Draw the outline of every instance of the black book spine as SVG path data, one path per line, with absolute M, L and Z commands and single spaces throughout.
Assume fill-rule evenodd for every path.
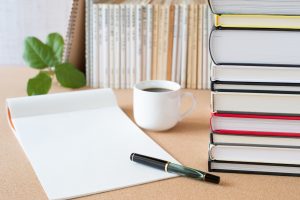
M 248 89 L 216 89 L 216 87 L 215 86 L 219 84 L 228 85 L 240 85 L 267 86 L 281 86 L 296 87 L 294 88 L 300 87 L 300 83 L 285 83 L 265 82 L 244 82 L 224 81 L 212 81 L 211 84 L 211 89 L 212 91 L 221 92 L 230 92 L 249 93 L 257 93 L 276 94 L 300 94 L 300 91 L 296 91 L 292 89 L 290 90 L 284 91 L 286 90 L 273 90 L 253 89 L 252 90 Z
M 214 88 L 215 82 L 216 81 L 211 81 L 211 91 L 215 91 L 215 86 Z
M 210 135 L 210 143 L 214 144 L 213 136 L 213 132 L 211 132 Z
M 214 170 L 211 168 L 211 162 L 212 162 L 209 158 L 208 161 L 208 171 L 211 172 Z
M 285 176 L 289 176 L 300 177 L 300 173 L 291 173 L 287 172 L 287 173 L 278 172 L 260 171 L 254 171 L 239 169 L 241 170 L 225 169 L 214 169 L 213 167 L 213 163 L 221 163 L 240 164 L 256 165 L 269 166 L 273 166 L 292 167 L 300 167 L 299 165 L 288 165 L 274 164 L 256 163 L 237 162 L 229 161 L 224 161 L 210 160 L 208 162 L 209 164 L 209 168 L 208 168 L 210 172 L 220 172 L 231 173 L 248 174 L 267 175 Z

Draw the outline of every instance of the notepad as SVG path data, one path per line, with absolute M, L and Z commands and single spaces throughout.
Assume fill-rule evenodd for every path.
M 7 99 L 9 122 L 17 138 L 32 166 L 43 188 L 49 199 L 66 199 L 112 190 L 149 182 L 170 178 L 176 176 L 159 170 L 131 162 L 129 158 L 131 153 L 135 152 L 156 157 L 173 162 L 178 163 L 175 159 L 136 126 L 118 106 L 114 93 L 111 89 L 96 89 L 83 91 Z

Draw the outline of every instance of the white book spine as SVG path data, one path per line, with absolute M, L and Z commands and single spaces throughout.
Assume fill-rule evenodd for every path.
M 98 58 L 99 56 L 98 71 L 97 73 L 98 77 L 98 87 L 102 88 L 104 86 L 103 77 L 102 79 L 103 57 L 103 53 L 104 42 L 103 25 L 104 21 L 103 10 L 103 6 L 100 5 L 102 4 L 98 4 L 98 15 L 99 21 L 98 19 L 99 26 L 98 24 L 99 32 L 98 30 L 99 38 L 99 44 L 98 42 L 99 47 Z
M 121 18 L 120 16 L 121 23 L 121 27 L 120 25 L 121 31 L 120 30 L 121 35 L 119 36 L 121 36 L 120 40 L 121 45 L 120 60 L 120 77 L 121 83 L 120 85 L 122 89 L 126 88 L 126 61 L 127 63 L 126 56 L 126 18 L 126 7 L 125 5 L 121 5 Z
M 151 76 L 152 72 L 151 70 L 152 62 L 152 39 L 153 33 L 152 35 L 153 29 L 153 6 L 151 5 L 147 5 L 146 12 L 147 10 L 147 20 L 146 18 L 147 23 L 146 34 L 146 80 L 151 80 Z
M 183 26 L 183 7 L 184 6 L 180 5 L 178 7 L 179 14 L 178 25 L 178 39 L 177 43 L 178 46 L 176 56 L 176 79 L 175 81 L 180 84 L 181 84 L 181 63 L 182 55 L 181 55 L 182 50 L 182 46 L 183 40 L 182 42 Z
M 186 74 L 187 68 L 187 49 L 188 33 L 187 28 L 188 30 L 188 5 L 183 5 L 183 9 L 182 24 L 183 25 L 182 27 L 183 31 L 182 36 L 182 48 L 181 57 L 182 55 L 181 62 L 181 86 L 182 88 L 186 88 L 186 78 L 187 72 Z
M 136 81 L 136 59 L 135 61 L 136 53 L 136 5 L 132 4 L 130 7 L 130 18 L 131 30 L 130 34 L 131 38 L 130 43 L 130 80 L 130 88 L 132 88 Z
M 114 54 L 115 56 L 114 47 L 114 37 L 115 39 L 114 25 L 115 21 L 114 16 L 114 6 L 116 5 L 109 5 L 109 87 L 113 88 L 114 86 L 114 77 L 115 65 L 115 61 Z
M 147 5 L 143 5 L 142 8 L 142 63 L 141 70 L 142 68 L 141 74 L 142 72 L 141 80 L 146 80 L 146 66 L 147 48 Z
M 168 54 L 169 50 L 168 48 L 169 42 L 168 44 L 169 38 L 169 20 L 170 10 L 170 6 L 164 6 L 163 10 L 164 24 L 163 33 L 163 37 L 162 54 L 163 52 L 162 61 L 162 76 L 163 80 L 167 80 L 167 70 L 168 72 L 167 68 Z
M 130 22 L 131 16 L 131 5 L 126 5 L 126 88 L 130 88 L 131 78 L 130 73 L 131 75 L 131 66 L 132 68 L 131 61 L 131 20 Z
M 142 28 L 142 5 L 138 4 L 135 8 L 136 12 L 135 16 L 135 20 L 136 28 L 135 26 L 136 37 L 135 56 L 136 69 L 135 78 L 136 83 L 141 81 L 142 79 L 142 33 L 143 35 Z
M 92 33 L 93 41 L 93 60 L 92 58 L 93 65 L 92 78 L 92 82 L 91 87 L 95 88 L 98 87 L 98 78 L 99 60 L 99 36 L 98 31 L 99 33 L 99 26 L 98 28 L 99 22 L 99 12 L 97 4 L 93 4 L 93 35 Z
M 177 56 L 177 45 L 178 37 L 179 17 L 179 7 L 178 5 L 174 5 L 174 26 L 173 41 L 172 58 L 172 74 L 171 79 L 172 81 L 176 81 L 176 77 L 177 71 L 176 66 Z
M 194 14 L 193 22 L 195 27 L 194 28 L 194 34 L 192 34 L 193 38 L 192 39 L 192 75 L 192 80 L 191 85 L 192 89 L 196 89 L 197 87 L 197 44 L 198 40 L 197 39 L 199 34 L 198 33 L 198 26 L 197 22 L 198 18 L 198 5 L 194 5 L 194 6 L 193 10 Z
M 92 60 L 91 53 L 92 40 L 90 35 L 92 34 L 91 32 L 93 28 L 93 26 L 89 23 L 92 21 L 92 17 L 93 13 L 90 9 L 92 8 L 90 0 L 86 0 L 85 3 L 86 3 L 85 16 L 86 17 L 85 24 L 87 38 L 86 36 L 85 41 L 86 45 L 85 48 L 86 48 L 85 52 L 86 66 L 85 65 L 86 73 L 86 80 L 87 86 L 91 86 L 90 79 L 91 61 Z
M 114 43 L 114 55 L 115 57 L 114 62 L 114 66 L 115 72 L 114 70 L 115 75 L 114 80 L 114 88 L 120 88 L 120 13 L 120 7 L 119 5 L 115 5 L 114 8 L 114 17 L 115 21 L 114 26 L 114 34 L 115 38 Z
M 202 36 L 203 30 L 203 8 L 202 10 L 203 5 L 201 3 L 198 7 L 198 41 L 197 64 L 197 89 L 202 89 L 202 74 L 203 74 L 202 70 L 203 70 L 202 68 L 203 54 L 202 55 L 203 49 L 203 34 Z
M 102 51 L 103 59 L 103 65 L 101 71 L 103 83 L 103 87 L 109 87 L 109 10 L 108 5 L 103 4 L 103 46 Z

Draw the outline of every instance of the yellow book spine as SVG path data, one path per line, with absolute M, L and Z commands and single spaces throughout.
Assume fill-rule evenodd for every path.
M 214 20 L 214 25 L 217 27 L 221 26 L 219 23 L 219 15 L 216 15 L 215 13 L 214 17 L 215 21 Z
M 215 26 L 218 27 L 239 28 L 259 28 L 290 29 L 300 29 L 300 16 L 296 16 L 274 15 L 242 15 L 224 14 L 222 15 L 214 15 L 215 21 Z M 225 19 L 234 21 L 235 19 L 239 19 L 240 23 L 234 23 L 226 22 L 228 23 L 221 22 Z M 255 22 L 251 21 L 255 19 Z M 272 24 L 269 22 L 273 22 Z

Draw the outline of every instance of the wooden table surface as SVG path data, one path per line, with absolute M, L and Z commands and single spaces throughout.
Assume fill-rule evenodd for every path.
M 168 199 L 177 200 L 202 199 L 206 200 L 213 199 L 264 199 L 300 199 L 300 178 L 292 177 L 257 175 L 231 174 L 227 173 L 216 173 L 221 176 L 221 185 L 210 184 L 199 181 L 181 177 L 141 185 L 93 195 L 85 197 L 78 198 L 84 200 L 107 200 L 114 199 L 131 200 L 136 199 L 140 200 L 147 199 Z M 20 68 L 8 67 L 0 69 L 0 200 L 42 200 L 47 198 L 31 166 L 18 142 L 9 127 L 6 119 L 5 104 L 5 99 L 9 97 L 26 96 L 26 83 L 28 79 L 36 74 L 36 71 L 28 68 Z M 146 132 L 150 137 L 160 145 L 176 159 L 185 165 L 204 170 L 207 170 L 208 149 L 209 135 L 210 95 L 210 91 L 188 90 L 194 94 L 198 103 L 196 110 L 189 116 L 174 128 L 166 132 Z M 120 107 L 132 118 L 132 90 L 115 90 Z M 62 92 L 71 90 L 60 87 L 56 81 L 50 93 Z M 187 106 L 187 101 L 184 106 Z

